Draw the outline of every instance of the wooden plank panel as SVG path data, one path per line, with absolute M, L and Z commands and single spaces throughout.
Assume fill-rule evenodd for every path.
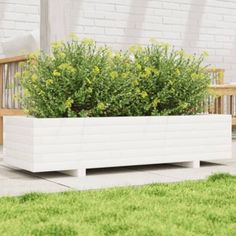
M 22 56 L 18 56 L 6 58 L 0 59 L 0 64 L 5 64 L 9 63 L 18 62 L 24 61 L 28 58 L 27 57 L 26 55 L 20 55 Z
M 232 117 L 232 123 L 233 127 L 236 127 L 236 117 Z
M 236 95 L 236 84 L 224 84 L 220 85 L 212 85 L 210 88 L 210 92 L 221 97 L 216 98 L 215 101 L 214 113 L 221 114 L 225 113 L 224 112 L 224 105 L 226 105 L 227 111 L 228 113 L 232 115 L 232 127 L 235 128 L 236 128 L 236 117 L 234 116 L 235 108 L 234 96 Z M 227 102 L 228 103 L 224 104 L 223 97 L 226 96 L 227 96 Z
M 0 117 L 0 145 L 4 144 L 3 143 L 3 117 Z
M 0 64 L 0 108 L 2 108 L 3 102 L 3 65 Z
M 23 109 L 0 109 L 0 117 L 3 116 L 14 116 L 25 115 L 25 113 Z
M 214 85 L 210 86 L 209 91 L 214 94 L 221 96 L 225 95 L 227 96 L 236 95 L 236 84 L 226 84 L 222 85 Z

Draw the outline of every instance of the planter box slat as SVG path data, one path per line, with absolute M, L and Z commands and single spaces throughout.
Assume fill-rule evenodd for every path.
M 59 147 L 57 143 L 51 143 L 50 145 L 46 144 L 40 144 L 33 146 L 31 142 L 28 144 L 18 143 L 17 140 L 13 142 L 9 140 L 3 145 L 7 148 L 25 151 L 25 152 L 43 153 L 78 152 L 89 152 L 90 150 L 97 151 L 111 151 L 109 150 L 119 151 L 121 146 L 123 150 L 134 150 L 159 149 L 159 150 L 167 148 L 171 151 L 172 150 L 177 150 L 181 149 L 186 150 L 191 149 L 189 150 L 194 150 L 198 148 L 205 148 L 209 150 L 212 148 L 216 151 L 217 150 L 228 144 L 229 141 L 227 139 L 219 138 L 215 138 L 213 139 L 182 139 L 178 140 L 172 139 L 167 141 L 163 140 L 152 140 L 148 141 L 144 140 L 135 141 L 115 142 L 91 143 L 69 144 L 65 143 Z
M 76 144 L 64 144 L 60 146 L 57 144 L 39 144 L 33 148 L 33 144 L 24 144 L 16 142 L 8 141 L 4 144 L 5 147 L 10 149 L 34 153 L 36 154 L 41 153 L 49 153 L 78 152 L 76 153 L 85 152 L 89 152 L 90 150 L 97 151 L 120 151 L 120 147 L 122 146 L 122 150 L 138 150 L 155 149 L 159 149 L 159 150 L 163 149 L 168 148 L 169 152 L 170 150 L 177 151 L 180 149 L 187 150 L 204 149 L 211 150 L 212 148 L 216 151 L 222 148 L 228 144 L 228 140 L 220 138 L 219 139 L 215 138 L 216 139 L 210 139 L 188 140 L 190 139 L 176 140 L 174 139 L 166 141 L 158 141 L 160 140 L 152 141 L 147 141 L 119 142 L 115 143 L 115 142 L 94 143 Z

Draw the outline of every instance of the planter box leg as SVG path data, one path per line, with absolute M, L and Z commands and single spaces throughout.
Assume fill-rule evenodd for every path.
M 189 163 L 191 169 L 192 168 L 200 168 L 200 161 L 193 161 Z
M 68 175 L 75 177 L 85 177 L 86 175 L 86 170 L 85 168 L 81 168 L 79 169 L 74 170 L 60 171 L 60 172 L 65 174 Z
M 200 168 L 200 161 L 190 161 L 192 162 L 187 162 L 175 163 L 175 165 L 177 165 L 189 168 Z

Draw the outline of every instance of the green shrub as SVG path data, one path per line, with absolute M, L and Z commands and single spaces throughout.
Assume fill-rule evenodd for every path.
M 109 47 L 98 47 L 94 41 L 87 39 L 82 41 L 74 40 L 68 43 L 57 42 L 52 45 L 52 54 L 46 54 L 42 52 L 38 54 L 30 55 L 28 61 L 22 66 L 23 73 L 16 75 L 21 77 L 21 83 L 24 90 L 24 96 L 22 100 L 23 106 L 27 109 L 29 114 L 38 117 L 68 117 L 127 116 L 170 115 L 193 114 L 201 112 L 202 103 L 208 93 L 209 77 L 205 69 L 202 65 L 204 58 L 203 54 L 199 57 L 185 54 L 183 50 L 178 51 L 166 44 L 154 43 L 146 47 L 134 46 L 126 51 L 113 53 Z

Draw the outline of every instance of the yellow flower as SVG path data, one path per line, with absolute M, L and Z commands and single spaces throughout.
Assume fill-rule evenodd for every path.
M 182 56 L 184 56 L 185 53 L 183 49 L 176 51 L 176 54 Z
M 66 63 L 61 64 L 59 67 L 58 65 L 58 69 L 63 70 L 61 71 L 65 71 L 69 73 L 74 74 L 76 71 L 76 69 L 72 66 Z
M 143 59 L 142 60 L 145 62 L 149 61 L 149 57 L 145 56 L 141 58 Z
M 26 79 L 30 76 L 30 72 L 26 70 L 22 72 L 22 76 L 25 80 Z
M 87 78 L 86 79 L 86 80 L 89 85 L 92 84 L 91 80 Z
M 138 63 L 134 66 L 136 66 L 137 70 L 141 70 L 142 68 L 142 66 Z
M 39 95 L 45 95 L 45 93 L 42 89 L 40 92 L 39 90 Z
M 153 108 L 155 108 L 156 109 L 159 102 L 159 99 L 157 98 L 155 98 L 152 103 Z
M 18 78 L 16 79 L 21 78 L 21 73 L 20 72 L 16 72 L 15 74 L 15 78 Z
M 209 69 L 213 72 L 217 71 L 216 70 L 216 67 L 213 66 Z
M 179 76 L 181 75 L 181 73 L 179 69 L 177 67 L 176 71 L 176 75 Z
M 53 76 L 58 77 L 62 76 L 61 75 L 61 73 L 56 70 L 53 71 Z
M 123 73 L 121 74 L 122 78 L 127 79 L 128 77 L 128 73 Z
M 209 56 L 209 52 L 206 50 L 205 51 L 204 50 L 202 54 L 204 57 L 208 57 Z
M 60 51 L 58 54 L 58 57 L 62 60 L 64 60 L 66 58 L 66 54 Z
M 46 86 L 48 86 L 52 84 L 53 84 L 53 80 L 51 79 L 47 79 L 46 82 Z
M 146 98 L 148 95 L 146 91 L 142 91 L 141 93 L 141 97 L 144 98 Z
M 93 69 L 93 73 L 95 76 L 99 74 L 100 72 L 100 71 L 99 67 L 95 66 Z
M 182 57 L 187 59 L 191 59 L 191 60 L 195 57 L 191 54 L 186 53 L 182 48 L 181 50 L 177 51 L 176 50 L 176 54 L 181 56 Z
M 62 63 L 62 64 L 58 66 L 58 69 L 62 70 L 66 70 L 68 66 L 68 64 L 66 63 Z
M 30 93 L 28 89 L 24 89 L 23 92 L 24 96 L 28 96 L 27 97 L 31 94 Z
M 143 49 L 142 46 L 137 44 L 138 45 L 132 45 L 129 47 L 129 51 L 134 54 L 140 52 L 142 52 Z
M 56 50 L 57 49 L 61 49 L 63 45 L 63 41 L 56 41 L 52 43 L 52 49 Z
M 140 82 L 136 79 L 134 80 L 133 80 L 132 84 L 133 86 L 137 86 L 139 83 Z
M 196 73 L 192 73 L 191 76 L 192 79 L 194 80 L 198 79 L 198 74 Z
M 28 58 L 26 59 L 31 60 L 36 60 L 38 58 L 39 54 L 38 52 L 36 52 L 28 54 Z
M 92 88 L 88 88 L 87 91 L 88 93 L 92 93 L 93 91 L 93 89 Z
M 28 114 L 29 113 L 29 109 L 24 108 L 23 111 L 24 109 L 24 113 Z
M 171 44 L 163 42 L 159 44 L 160 46 L 161 47 L 165 49 L 166 50 L 168 50 L 171 46 Z
M 149 67 L 146 67 L 145 69 L 145 73 L 146 77 L 150 76 L 152 71 L 153 70 Z
M 79 39 L 77 34 L 75 32 L 71 32 L 69 36 L 72 40 L 77 41 Z
M 110 74 L 110 75 L 112 79 L 116 79 L 118 76 L 118 75 L 117 71 L 112 71 Z
M 185 102 L 181 104 L 181 106 L 184 110 L 185 109 L 188 107 L 188 103 L 186 102 Z
M 68 110 L 69 109 L 71 108 L 74 101 L 73 99 L 69 98 L 65 101 L 65 106 Z
M 95 41 L 93 39 L 89 38 L 85 38 L 80 42 L 85 45 L 91 46 L 95 44 Z
M 222 70 L 220 70 L 218 76 L 218 80 L 223 83 L 224 77 L 224 71 Z
M 97 104 L 97 105 L 98 110 L 102 110 L 101 111 L 105 110 L 105 104 L 101 102 Z
M 123 58 L 122 57 L 122 53 L 121 52 L 117 52 L 113 54 L 114 58 L 119 59 Z
M 34 83 L 38 78 L 39 77 L 35 74 L 33 74 L 31 78 L 31 79 Z
M 106 52 L 108 56 L 109 57 L 113 57 L 115 55 L 111 47 L 107 47 L 106 45 L 105 50 L 106 48 Z

